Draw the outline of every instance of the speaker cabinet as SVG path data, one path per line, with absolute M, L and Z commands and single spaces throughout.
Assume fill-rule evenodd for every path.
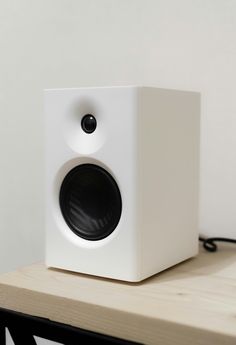
M 198 231 L 197 227 L 198 213 L 199 141 L 200 97 L 197 93 L 146 87 L 130 87 L 113 87 L 45 90 L 46 165 L 46 266 L 128 281 L 139 281 L 197 254 L 198 250 Z

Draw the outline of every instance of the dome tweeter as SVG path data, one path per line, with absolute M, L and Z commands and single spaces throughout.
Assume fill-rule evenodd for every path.
M 46 266 L 99 276 L 133 282 L 140 281 L 197 254 L 198 250 L 198 209 L 200 97 L 198 93 L 147 87 L 112 87 L 45 90 L 46 152 L 46 172 L 45 176 L 46 192 L 45 204 L 46 220 Z
M 81 126 L 84 132 L 90 134 L 94 132 L 96 128 L 97 124 L 96 119 L 93 115 L 89 114 L 88 114 L 84 116 L 83 117 L 81 121 Z

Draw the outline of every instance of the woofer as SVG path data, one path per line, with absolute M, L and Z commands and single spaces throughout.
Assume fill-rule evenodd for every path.
M 92 164 L 83 164 L 74 168 L 67 174 L 62 183 L 60 191 L 59 199 L 61 211 L 66 222 L 72 231 L 82 238 L 89 240 L 99 240 L 105 238 L 113 232 L 119 222 L 121 216 L 122 204 L 121 196 L 119 188 L 113 177 L 104 169 L 99 166 Z

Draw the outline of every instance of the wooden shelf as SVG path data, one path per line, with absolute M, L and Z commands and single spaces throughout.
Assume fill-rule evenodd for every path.
M 35 264 L 0 276 L 0 307 L 32 315 L 46 318 L 85 329 L 147 344 L 170 345 L 213 345 L 236 345 L 236 251 L 233 245 L 221 245 L 218 253 L 209 253 L 201 251 L 199 256 L 176 266 L 143 282 L 134 284 L 115 281 L 46 268 L 43 264 Z

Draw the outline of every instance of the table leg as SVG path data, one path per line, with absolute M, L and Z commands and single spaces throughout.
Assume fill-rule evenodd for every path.
M 4 325 L 0 325 L 0 345 L 6 345 L 6 332 L 5 327 Z
M 27 328 L 25 329 L 21 329 L 17 327 L 13 326 L 14 327 L 10 326 L 12 327 L 8 327 L 9 332 L 15 345 L 37 345 L 35 340 L 32 334 L 28 333 L 27 332 Z

